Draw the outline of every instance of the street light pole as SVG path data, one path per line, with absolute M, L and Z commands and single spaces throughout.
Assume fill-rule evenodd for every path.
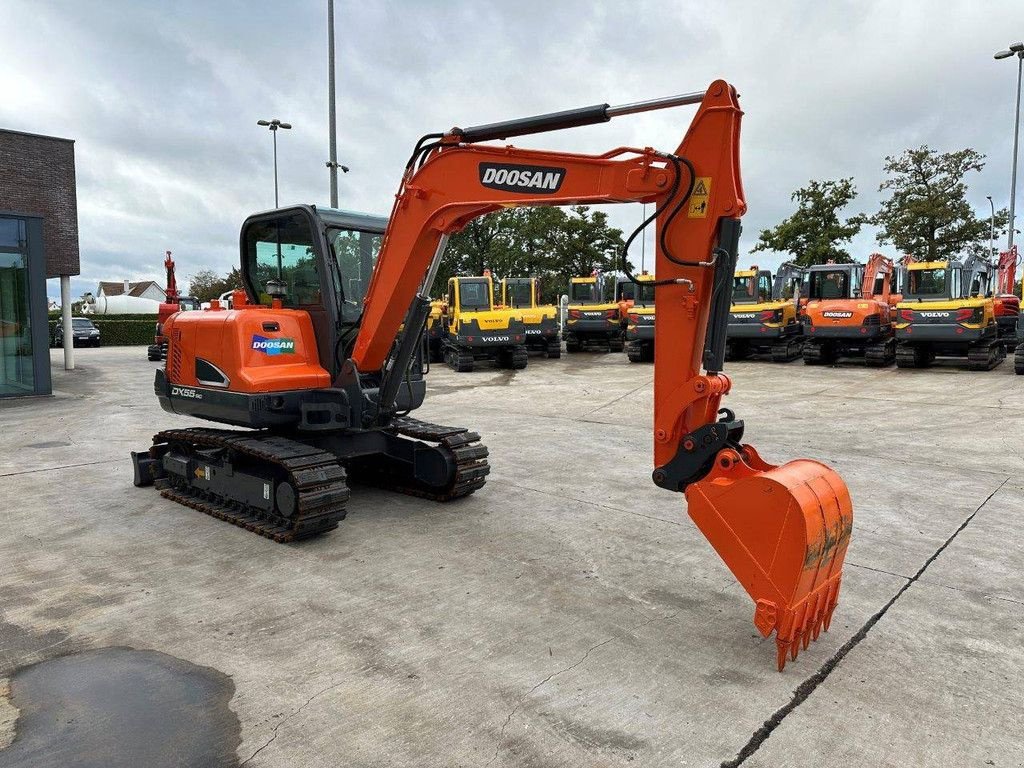
M 1014 134 L 1009 212 L 1008 243 L 1008 250 L 1012 249 L 1014 240 L 1015 210 L 1015 200 L 1020 121 L 1020 110 L 1022 71 L 1024 71 L 1024 42 L 1018 42 L 1010 45 L 1008 49 L 998 52 L 993 57 L 998 60 L 1011 57 L 1016 54 L 1018 61 L 1018 72 L 1016 97 Z
M 273 136 L 273 153 L 274 175 L 274 188 L 275 208 L 279 208 L 278 185 L 278 175 L 277 152 L 276 134 L 279 129 L 292 129 L 291 124 L 283 122 L 279 119 L 268 120 L 258 120 L 256 125 L 267 127 L 271 132 Z
M 994 243 L 994 218 L 995 212 L 993 199 L 990 195 L 986 197 L 990 204 L 991 213 L 990 216 L 990 258 L 995 258 L 996 254 Z
M 335 76 L 335 40 L 334 17 L 334 0 L 328 0 L 328 57 L 329 71 L 328 75 L 329 85 L 329 160 L 327 164 L 330 171 L 330 203 L 332 208 L 338 208 L 338 189 L 336 133 L 336 99 Z

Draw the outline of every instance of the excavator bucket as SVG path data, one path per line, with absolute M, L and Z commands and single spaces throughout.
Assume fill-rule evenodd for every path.
M 743 444 L 741 451 L 723 450 L 717 456 L 714 469 L 704 478 L 686 489 L 689 515 L 755 602 L 754 625 L 765 638 L 776 632 L 778 670 L 783 671 L 787 658 L 792 659 L 824 630 L 828 630 L 838 599 L 845 556 L 851 534 L 853 517 L 851 500 L 845 483 L 832 469 L 814 460 L 799 459 L 777 467 L 764 462 L 752 447 Z

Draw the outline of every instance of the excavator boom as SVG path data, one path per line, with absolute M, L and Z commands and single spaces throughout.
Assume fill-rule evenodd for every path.
M 656 279 L 643 279 L 657 296 L 653 481 L 664 489 L 686 494 L 689 514 L 755 603 L 755 626 L 765 637 L 775 632 L 779 669 L 827 625 L 836 606 L 853 512 L 846 485 L 824 464 L 804 459 L 773 467 L 742 441 L 743 422 L 720 404 L 732 385 L 723 368 L 733 275 L 745 203 L 739 169 L 740 110 L 735 89 L 718 80 L 705 91 L 617 107 L 605 105 L 432 134 L 420 139 L 407 166 L 389 221 L 302 205 L 255 214 L 244 221 L 239 242 L 244 290 L 234 292 L 231 309 L 214 304 L 208 312 L 177 312 L 166 320 L 167 364 L 155 372 L 154 389 L 164 410 L 248 429 L 168 429 L 157 434 L 147 451 L 133 453 L 136 485 L 160 485 L 163 496 L 284 543 L 332 531 L 345 516 L 349 478 L 444 503 L 481 490 L 490 471 L 487 449 L 474 431 L 410 418 L 426 394 L 421 331 L 430 312 L 430 291 L 447 239 L 476 217 L 508 207 L 650 202 L 655 208 L 630 240 L 652 223 L 656 226 Z M 686 104 L 700 105 L 679 147 L 671 152 L 622 147 L 599 155 L 521 149 L 481 142 L 601 122 L 616 116 Z M 460 279 L 455 278 L 448 303 L 462 311 Z M 365 293 L 361 289 L 379 242 L 378 259 Z M 614 335 L 621 342 L 618 309 L 610 309 Z M 492 341 L 522 343 L 513 330 Z M 445 353 L 462 355 L 449 335 Z M 504 327 L 523 323 L 508 311 Z
M 843 562 L 852 526 L 852 505 L 845 485 L 835 472 L 820 463 L 801 459 L 777 468 L 764 462 L 752 448 L 741 443 L 744 424 L 720 406 L 732 383 L 723 368 L 732 278 L 736 263 L 741 216 L 746 212 L 739 167 L 740 110 L 735 89 L 718 80 L 704 92 L 620 107 L 605 105 L 430 135 L 418 143 L 399 189 L 368 292 L 351 362 L 360 373 L 383 371 L 378 411 L 387 415 L 393 388 L 387 382 L 401 376 L 407 362 L 402 344 L 393 344 L 400 327 L 419 327 L 429 309 L 430 286 L 448 236 L 476 217 L 507 207 L 641 202 L 656 205 L 658 318 L 655 347 L 674 351 L 656 360 L 654 383 L 654 482 L 663 488 L 686 493 L 691 516 L 756 603 L 755 625 L 766 636 L 776 631 L 779 669 L 828 624 L 837 601 Z M 603 121 L 622 114 L 697 102 L 700 107 L 679 147 L 672 153 L 622 147 L 600 155 L 582 155 L 476 143 Z

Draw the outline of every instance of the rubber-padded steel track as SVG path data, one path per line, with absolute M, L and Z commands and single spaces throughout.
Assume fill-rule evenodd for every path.
M 490 469 L 487 459 L 488 449 L 479 443 L 480 435 L 465 428 L 451 427 L 424 422 L 410 417 L 401 417 L 393 420 L 385 430 L 393 434 L 436 444 L 449 455 L 453 468 L 448 484 L 442 487 L 435 487 L 420 483 L 409 477 L 404 467 L 383 457 L 360 460 L 353 469 L 353 479 L 358 482 L 375 485 L 406 494 L 438 501 L 449 501 L 470 495 L 484 485 Z
M 781 340 L 772 345 L 771 350 L 771 359 L 775 362 L 790 362 L 802 356 L 804 340 L 801 336 L 796 336 L 785 340 Z
M 985 371 L 993 369 L 1006 358 L 1006 349 L 998 340 L 985 344 L 972 345 L 968 351 L 968 369 L 974 371 Z
M 896 344 L 895 339 L 889 338 L 884 341 L 872 344 L 865 347 L 864 355 L 866 365 L 873 367 L 883 367 L 891 365 L 896 359 Z
M 166 446 L 172 451 L 184 448 L 191 451 L 197 450 L 222 449 L 226 451 L 226 460 L 232 464 L 244 463 L 260 467 L 265 474 L 285 477 L 297 494 L 292 515 L 288 516 L 255 508 L 241 501 L 195 487 L 177 476 L 171 475 L 160 481 L 162 496 L 282 543 L 308 538 L 334 529 L 346 514 L 344 506 L 349 497 L 345 470 L 334 455 L 314 447 L 267 432 L 246 432 L 201 428 L 165 430 L 155 435 L 151 452 L 155 456 Z

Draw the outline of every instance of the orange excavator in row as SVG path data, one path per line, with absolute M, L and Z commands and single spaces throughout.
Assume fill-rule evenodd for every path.
M 689 514 L 755 602 L 754 625 L 766 637 L 775 632 L 779 669 L 829 625 L 838 597 L 853 518 L 847 486 L 829 466 L 804 458 L 774 467 L 743 441 L 743 422 L 721 404 L 733 384 L 723 369 L 730 294 L 745 203 L 739 171 L 740 109 L 735 89 L 718 80 L 705 91 L 616 107 L 608 104 L 426 135 L 417 143 L 404 173 L 363 301 L 346 296 L 336 248 L 338 240 L 361 239 L 357 221 L 341 212 L 298 206 L 261 213 L 246 219 L 241 230 L 241 269 L 246 289 L 236 294 L 232 309 L 177 313 L 164 323 L 170 346 L 166 366 L 156 372 L 155 390 L 164 410 L 248 429 L 172 428 L 157 433 L 150 448 L 133 455 L 137 486 L 157 482 L 165 497 L 283 542 L 331 531 L 343 517 L 349 479 L 444 502 L 480 490 L 488 474 L 487 450 L 470 429 L 432 424 L 410 417 L 425 396 L 420 332 L 430 309 L 430 289 L 448 237 L 475 218 L 507 207 L 651 202 L 656 208 L 633 235 L 656 221 L 658 315 L 655 344 L 663 351 L 654 367 L 654 484 L 685 495 Z M 489 141 L 609 121 L 616 116 L 687 104 L 701 105 L 680 146 L 672 151 L 622 147 L 597 155 L 522 149 Z
M 809 291 L 803 319 L 806 338 L 803 349 L 804 364 L 833 364 L 843 357 L 863 357 L 866 365 L 880 367 L 891 365 L 896 359 L 896 345 L 893 320 L 893 306 L 899 298 L 893 289 L 895 270 L 893 260 L 874 252 L 865 265 L 854 263 L 814 265 L 808 269 Z

